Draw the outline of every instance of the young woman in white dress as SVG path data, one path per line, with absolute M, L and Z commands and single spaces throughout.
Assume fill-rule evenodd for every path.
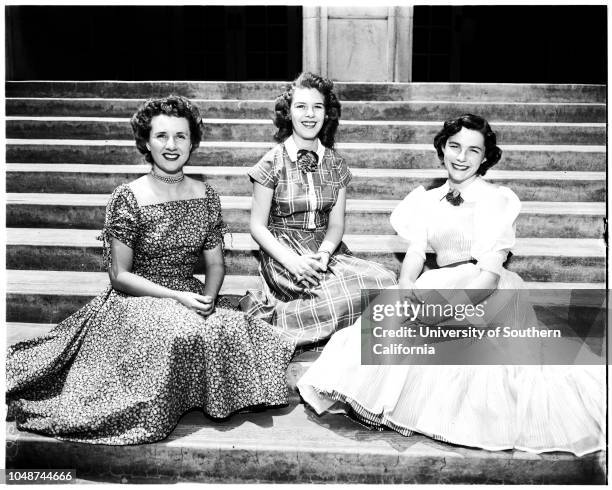
M 605 448 L 605 366 L 501 365 L 422 366 L 418 365 L 360 365 L 361 324 L 359 320 L 352 326 L 333 335 L 319 358 L 297 383 L 301 396 L 317 413 L 330 412 L 348 413 L 376 429 L 385 425 L 407 436 L 416 432 L 447 442 L 492 450 L 519 449 L 532 452 L 567 451 L 580 455 Z M 449 179 L 440 187 L 426 191 L 422 186 L 412 191 L 391 214 L 392 227 L 410 243 L 400 273 L 399 287 L 406 290 L 433 289 L 473 289 L 472 300 L 476 303 L 493 301 L 499 290 L 524 288 L 522 278 L 502 267 L 515 240 L 514 223 L 520 210 L 520 201 L 510 189 L 492 184 L 480 178 L 502 157 L 494 133 L 484 118 L 468 114 L 447 121 L 433 141 Z M 422 272 L 428 247 L 434 250 L 439 268 Z

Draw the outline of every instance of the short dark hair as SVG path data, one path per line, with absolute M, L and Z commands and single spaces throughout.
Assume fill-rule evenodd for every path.
M 275 111 L 274 124 L 278 129 L 273 138 L 278 142 L 282 142 L 293 133 L 290 111 L 293 93 L 296 88 L 312 88 L 317 90 L 323 95 L 325 110 L 325 119 L 318 136 L 324 146 L 329 148 L 333 148 L 335 141 L 335 136 L 338 126 L 341 113 L 341 105 L 333 89 L 334 84 L 331 80 L 309 72 L 303 72 L 293 82 L 287 85 L 284 92 L 275 99 Z
M 443 128 L 434 138 L 434 146 L 441 161 L 443 161 L 444 155 L 442 151 L 449 137 L 459 132 L 463 128 L 478 131 L 484 136 L 485 151 L 484 160 L 477 171 L 476 175 L 483 175 L 501 159 L 502 151 L 497 145 L 496 134 L 491 128 L 487 120 L 479 116 L 471 114 L 465 114 L 456 118 L 452 118 L 445 121 Z
M 170 95 L 164 98 L 146 100 L 138 109 L 130 120 L 137 148 L 144 155 L 147 162 L 153 163 L 151 153 L 146 146 L 150 136 L 151 126 L 151 122 L 154 117 L 160 114 L 187 119 L 189 125 L 191 145 L 190 154 L 198 147 L 202 138 L 203 130 L 202 118 L 198 109 L 190 100 L 185 97 L 177 95 Z

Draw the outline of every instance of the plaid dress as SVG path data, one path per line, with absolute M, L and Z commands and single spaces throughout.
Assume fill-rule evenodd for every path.
M 360 315 L 360 302 L 361 288 L 385 288 L 396 284 L 395 273 L 375 263 L 355 257 L 342 241 L 330 258 L 327 270 L 319 285 L 306 291 L 295 280 L 292 274 L 264 251 L 260 250 L 260 275 L 263 280 L 261 290 L 251 290 L 239 301 L 243 311 L 262 319 L 285 331 L 295 339 L 296 345 L 301 346 L 327 339 L 336 331 L 352 324 Z M 346 187 L 352 176 L 344 160 L 332 150 L 324 147 L 320 142 L 318 147 L 319 165 L 313 173 L 302 173 L 297 167 L 297 146 L 290 136 L 285 142 L 272 149 L 248 172 L 251 179 L 274 190 L 268 225 L 269 230 L 280 243 L 301 255 L 317 252 L 325 236 L 330 213 L 337 200 L 340 189 Z

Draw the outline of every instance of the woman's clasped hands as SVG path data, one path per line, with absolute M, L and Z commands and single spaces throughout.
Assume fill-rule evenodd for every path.
M 174 297 L 174 299 L 188 308 L 205 317 L 213 313 L 215 305 L 213 297 L 208 295 L 201 295 L 187 291 L 178 291 Z
M 295 278 L 298 283 L 304 286 L 306 290 L 317 286 L 327 270 L 327 266 L 329 261 L 329 254 L 325 252 L 319 252 L 300 255 L 291 252 L 285 260 L 283 265 Z

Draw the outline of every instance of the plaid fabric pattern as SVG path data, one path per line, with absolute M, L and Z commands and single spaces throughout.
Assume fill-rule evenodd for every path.
M 396 284 L 396 274 L 378 264 L 355 257 L 342 242 L 330 259 L 327 272 L 318 286 L 306 291 L 296 283 L 292 275 L 279 263 L 262 250 L 260 254 L 260 274 L 262 281 L 262 290 L 250 290 L 240 301 L 241 310 L 266 321 L 281 329 L 294 339 L 298 348 L 329 338 L 335 331 L 353 324 L 360 315 L 360 297 L 362 288 L 385 288 Z M 252 179 L 275 190 L 270 213 L 269 229 L 280 243 L 302 255 L 316 252 L 325 236 L 329 213 L 336 201 L 339 189 L 346 186 L 351 176 L 346 164 L 332 150 L 326 149 L 319 169 L 312 174 L 317 196 L 317 207 L 313 210 L 310 206 L 307 178 L 297 170 L 284 145 L 279 145 L 266 155 L 249 173 Z M 314 211 L 315 228 L 309 228 L 309 218 L 308 213 Z
M 327 229 L 329 213 L 336 202 L 339 190 L 347 186 L 352 177 L 345 161 L 332 150 L 321 146 L 318 151 L 320 163 L 314 172 L 305 174 L 297 168 L 297 149 L 291 137 L 285 143 L 278 145 L 266 154 L 248 173 L 251 179 L 266 187 L 275 189 L 270 212 L 269 226 L 281 228 L 304 229 Z

